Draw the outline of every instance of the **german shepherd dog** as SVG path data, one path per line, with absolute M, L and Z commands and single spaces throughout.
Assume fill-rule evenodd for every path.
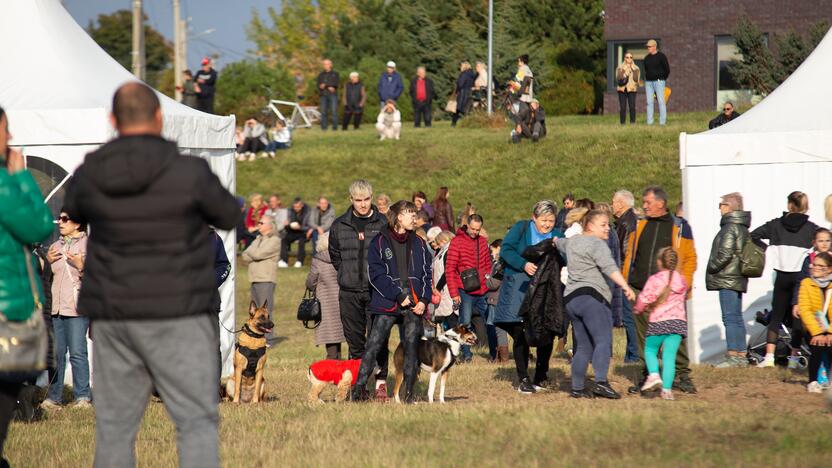
M 430 379 L 428 393 L 428 399 L 430 403 L 434 403 L 434 396 L 437 378 L 440 378 L 440 386 L 439 399 L 441 403 L 445 403 L 444 394 L 449 370 L 454 364 L 459 353 L 461 345 L 475 345 L 477 341 L 476 335 L 468 326 L 460 325 L 441 334 L 434 338 L 422 338 L 417 346 L 419 363 L 422 370 L 430 373 Z M 394 353 L 395 381 L 394 394 L 396 403 L 401 403 L 399 395 L 404 376 L 404 345 L 400 343 Z
M 267 301 L 258 308 L 254 301 L 250 302 L 249 320 L 244 324 L 235 346 L 234 359 L 234 376 L 226 382 L 226 391 L 234 403 L 257 403 L 264 399 L 265 391 L 264 371 L 266 360 L 266 334 L 272 331 L 274 324 L 269 318 L 267 306 Z

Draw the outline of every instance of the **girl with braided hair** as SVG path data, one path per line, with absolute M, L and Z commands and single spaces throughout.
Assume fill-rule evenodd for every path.
M 687 291 L 687 283 L 682 274 L 676 271 L 678 264 L 678 255 L 672 248 L 666 247 L 658 252 L 657 264 L 659 271 L 650 276 L 638 298 L 633 313 L 644 313 L 649 315 L 644 354 L 649 375 L 641 389 L 647 391 L 662 386 L 661 397 L 666 400 L 674 400 L 671 390 L 675 375 L 675 359 L 679 346 L 687 332 L 685 302 Z M 663 348 L 662 355 L 663 367 L 661 376 L 659 372 L 658 351 Z

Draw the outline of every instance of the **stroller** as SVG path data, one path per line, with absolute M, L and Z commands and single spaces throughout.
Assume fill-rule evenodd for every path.
M 756 365 L 763 361 L 766 351 L 768 325 L 771 319 L 771 311 L 765 310 L 756 312 L 756 322 L 766 327 L 759 333 L 751 338 L 748 345 L 747 356 L 750 365 Z M 792 348 L 791 342 L 792 338 L 792 332 L 786 325 L 781 323 L 775 347 L 775 363 L 783 366 L 788 364 L 788 358 L 791 354 Z M 811 353 L 806 343 L 802 342 L 797 354 L 797 364 L 800 369 L 805 369 L 808 365 L 808 359 Z

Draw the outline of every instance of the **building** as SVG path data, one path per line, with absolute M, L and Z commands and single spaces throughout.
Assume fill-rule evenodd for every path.
M 642 71 L 647 39 L 655 39 L 659 44 L 659 49 L 668 56 L 671 72 L 667 83 L 673 90 L 668 104 L 668 112 L 705 111 L 718 109 L 725 100 L 732 100 L 741 108 L 749 106 L 752 97 L 750 92 L 740 89 L 727 71 L 727 65 L 734 58 L 741 58 L 731 35 L 740 17 L 747 16 L 769 37 L 791 31 L 804 32 L 812 25 L 824 20 L 832 22 L 832 0 L 617 0 L 605 2 L 605 37 L 607 44 L 607 87 L 604 97 L 604 110 L 615 113 L 619 107 L 615 85 L 614 72 L 626 52 L 631 52 Z M 636 101 L 639 112 L 644 112 L 646 104 L 643 86 Z

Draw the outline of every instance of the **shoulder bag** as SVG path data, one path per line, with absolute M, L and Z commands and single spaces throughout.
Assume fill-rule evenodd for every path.
M 304 327 L 308 329 L 313 329 L 319 327 L 321 320 L 321 307 L 320 302 L 317 298 L 314 291 L 308 288 L 298 307 L 297 315 L 297 319 L 303 322 Z M 310 321 L 315 324 L 313 326 L 309 326 Z
M 477 237 L 475 244 L 476 256 L 476 262 L 475 267 L 464 270 L 460 273 L 460 277 L 463 286 L 463 290 L 468 293 L 478 291 L 481 287 L 481 283 L 478 270 L 480 254 L 479 253 L 479 245 L 480 237 Z
M 23 247 L 28 279 L 34 304 L 34 309 L 29 319 L 22 321 L 10 321 L 0 312 L 0 380 L 13 380 L 22 381 L 32 377 L 46 369 L 47 362 L 48 338 L 47 332 L 42 315 L 43 306 L 40 300 L 28 251 Z

